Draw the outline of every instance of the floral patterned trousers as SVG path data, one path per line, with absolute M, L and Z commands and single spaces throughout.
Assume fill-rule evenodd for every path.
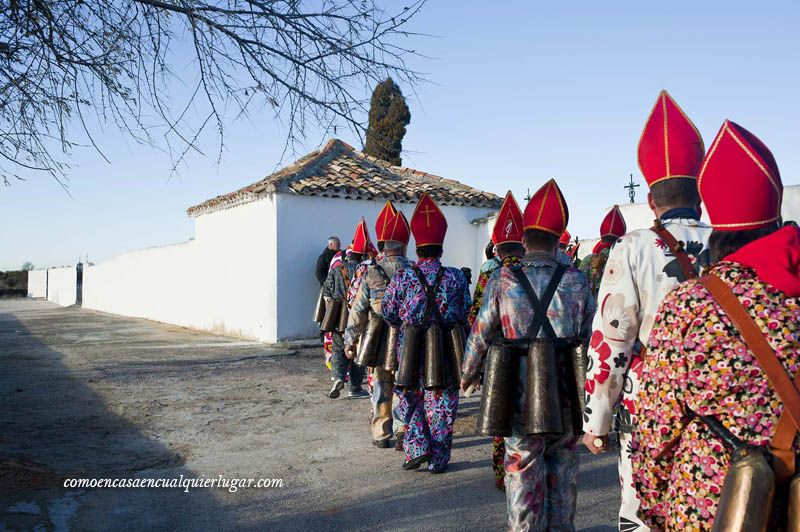
M 422 389 L 421 385 L 415 390 L 397 390 L 400 397 L 398 412 L 404 424 L 405 435 L 403 446 L 406 461 L 413 459 L 425 454 L 430 454 L 429 469 L 445 466 L 449 463 L 453 436 L 453 427 L 457 412 L 459 397 L 458 388 L 452 385 L 440 390 Z
M 527 436 L 520 425 L 515 424 L 512 436 L 505 439 L 506 450 L 505 459 L 505 480 L 509 531 L 575 531 L 573 522 L 576 506 L 577 491 L 578 457 L 575 448 L 578 439 L 571 431 L 562 435 L 550 436 Z

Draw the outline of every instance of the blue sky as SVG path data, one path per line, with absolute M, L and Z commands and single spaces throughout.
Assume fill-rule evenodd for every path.
M 800 184 L 800 152 L 797 148 L 800 108 L 798 104 L 800 33 L 795 29 L 800 16 L 800 3 L 794 2 L 539 2 L 431 1 L 414 22 L 413 29 L 436 37 L 414 39 L 413 46 L 431 59 L 417 59 L 413 64 L 429 78 L 410 101 L 412 118 L 404 143 L 404 164 L 501 194 L 511 188 L 519 198 L 553 176 L 560 183 L 571 209 L 570 231 L 582 237 L 594 237 L 605 207 L 628 200 L 623 186 L 631 172 L 643 184 L 636 163 L 636 146 L 641 129 L 659 90 L 666 87 L 695 123 L 709 146 L 724 118 L 730 118 L 754 132 L 774 151 L 785 184 Z M 185 214 L 186 207 L 255 181 L 274 170 L 283 148 L 283 129 L 267 113 L 254 115 L 251 122 L 228 120 L 224 158 L 217 165 L 215 137 L 202 138 L 207 157 L 192 156 L 178 176 L 170 176 L 169 159 L 157 150 L 128 141 L 110 128 L 102 133 L 101 146 L 112 161 L 109 165 L 89 149 L 76 151 L 67 195 L 51 178 L 33 174 L 0 190 L 0 270 L 15 269 L 28 259 L 40 267 L 74 263 L 87 254 L 94 263 L 137 248 L 186 240 L 193 235 L 193 223 Z M 312 133 L 306 147 L 314 149 L 322 139 Z M 361 147 L 351 133 L 341 134 L 342 139 Z M 176 95 L 185 88 L 176 82 Z

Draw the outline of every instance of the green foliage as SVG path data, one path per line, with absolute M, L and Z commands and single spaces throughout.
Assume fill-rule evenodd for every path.
M 396 166 L 401 166 L 402 141 L 406 132 L 406 127 L 410 122 L 411 114 L 400 89 L 390 77 L 387 80 L 377 85 L 372 95 L 364 153 L 376 157 Z

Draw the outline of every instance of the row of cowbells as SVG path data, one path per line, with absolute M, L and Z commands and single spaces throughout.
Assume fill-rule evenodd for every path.
M 562 434 L 570 429 L 576 434 L 581 432 L 584 400 L 583 393 L 586 378 L 587 358 L 586 345 L 582 343 L 540 338 L 533 341 L 524 341 L 496 343 L 491 346 L 486 357 L 481 403 L 477 424 L 478 434 L 502 437 L 510 436 L 515 418 L 515 405 L 519 402 L 524 405 L 521 422 L 525 424 L 527 435 L 547 435 Z M 526 388 L 518 387 L 521 365 L 526 373 Z
M 403 352 L 398 368 L 398 357 L 397 348 L 400 331 L 397 327 L 390 326 L 381 317 L 370 310 L 364 334 L 362 335 L 354 362 L 359 366 L 372 367 L 381 367 L 388 372 L 396 372 L 395 384 L 402 388 L 417 388 L 419 374 L 422 369 L 424 387 L 430 389 L 445 388 L 450 382 L 458 387 L 461 377 L 460 371 L 466 342 L 466 334 L 461 326 L 444 327 L 435 321 L 427 327 L 408 325 L 403 326 Z M 324 332 L 345 332 L 349 316 L 347 305 L 342 300 L 324 299 L 321 290 L 314 312 L 314 321 L 320 324 L 320 329 Z

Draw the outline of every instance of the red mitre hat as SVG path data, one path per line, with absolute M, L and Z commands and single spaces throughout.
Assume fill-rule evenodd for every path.
M 755 229 L 772 225 L 780 218 L 783 187 L 778 167 L 772 154 L 765 144 L 749 131 L 727 119 L 723 124 L 704 161 L 698 182 L 699 191 L 714 229 L 722 231 L 734 231 Z
M 571 234 L 567 231 L 565 230 L 562 234 L 559 240 L 559 243 L 564 245 L 568 245 L 571 241 Z
M 397 211 L 387 222 L 386 229 L 384 233 L 384 241 L 397 241 L 407 245 L 410 239 L 410 226 L 405 216 L 401 211 Z
M 704 147 L 701 135 L 688 117 L 666 91 L 662 90 L 648 118 L 640 138 L 638 148 L 638 159 L 639 167 L 649 187 L 663 180 L 674 178 L 697 179 L 704 154 Z
M 380 242 L 388 240 L 385 235 L 389 222 L 397 212 L 394 206 L 390 200 L 388 200 L 377 217 L 375 228 L 377 241 Z
M 623 236 L 627 232 L 626 223 L 622 214 L 618 206 L 614 204 L 614 206 L 605 217 L 602 222 L 600 228 L 601 239 L 607 236 L 613 236 L 619 238 Z
M 444 215 L 438 206 L 427 193 L 424 193 L 420 199 L 411 218 L 410 228 L 416 242 L 417 247 L 432 245 L 442 245 L 444 241 L 448 225 Z
M 522 243 L 524 234 L 522 216 L 522 212 L 510 190 L 506 196 L 497 216 L 492 235 L 492 242 L 496 245 L 507 243 Z
M 353 239 L 352 248 L 352 252 L 362 254 L 366 254 L 368 251 L 370 243 L 371 244 L 367 226 L 365 219 L 362 217 L 357 226 Z
M 523 216 L 523 227 L 525 231 L 531 229 L 547 232 L 559 237 L 563 234 L 566 229 L 569 217 L 568 207 L 555 180 L 551 179 L 534 194 L 526 206 Z

